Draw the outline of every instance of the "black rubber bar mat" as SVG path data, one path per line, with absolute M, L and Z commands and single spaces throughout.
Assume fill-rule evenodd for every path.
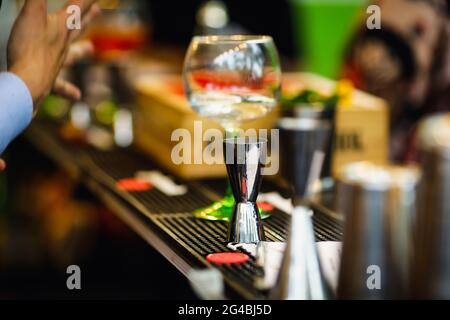
M 169 175 L 156 165 L 147 157 L 131 149 L 115 149 L 111 151 L 100 151 L 88 146 L 73 145 L 64 141 L 60 138 L 58 125 L 46 123 L 45 128 L 67 151 L 72 153 L 75 161 L 81 166 L 82 171 L 89 175 L 143 214 L 149 219 L 184 252 L 184 254 L 202 265 L 213 266 L 206 261 L 206 255 L 217 252 L 231 251 L 226 245 L 227 224 L 223 222 L 215 222 L 194 219 L 191 213 L 195 209 L 210 205 L 214 199 L 211 194 L 217 195 L 223 187 L 215 184 L 225 184 L 224 180 L 201 182 L 187 182 L 174 179 L 177 183 L 185 184 L 188 188 L 187 193 L 181 196 L 168 196 L 156 188 L 139 192 L 127 192 L 117 186 L 117 182 L 123 179 L 132 178 L 137 171 L 159 170 L 164 174 Z M 240 265 L 213 265 L 221 271 L 227 284 L 244 297 L 249 298 L 265 298 L 267 293 L 254 287 L 255 280 L 263 271 L 257 267 L 252 259 L 251 261 Z M 321 212 L 315 211 L 314 218 L 315 237 L 317 241 L 340 241 L 342 236 L 342 222 L 331 217 Z M 271 217 L 263 222 L 267 241 L 285 241 L 287 237 L 286 233 L 290 215 L 275 209 Z

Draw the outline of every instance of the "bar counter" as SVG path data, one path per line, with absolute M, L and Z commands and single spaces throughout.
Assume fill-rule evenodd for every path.
M 255 278 L 265 271 L 257 267 L 253 258 L 248 262 L 241 265 L 216 265 L 208 262 L 205 257 L 211 253 L 232 251 L 226 245 L 227 224 L 223 222 L 216 222 L 193 219 L 191 212 L 219 199 L 224 192 L 221 188 L 225 185 L 223 180 L 184 181 L 174 180 L 188 187 L 188 192 L 181 196 L 169 197 L 155 188 L 140 192 L 127 192 L 117 187 L 117 181 L 134 176 L 137 171 L 157 170 L 167 174 L 150 159 L 131 148 L 116 148 L 110 151 L 101 151 L 89 146 L 83 146 L 66 143 L 59 135 L 59 124 L 49 120 L 36 120 L 25 133 L 25 138 L 39 151 L 69 173 L 72 178 L 86 186 L 93 194 L 111 210 L 130 228 L 168 260 L 178 270 L 188 278 L 190 269 L 217 268 L 222 273 L 225 284 L 227 297 L 249 299 L 266 299 L 269 291 L 258 289 L 254 284 Z M 342 234 L 342 220 L 321 204 L 315 204 L 314 224 L 316 241 L 340 241 Z M 271 217 L 263 222 L 267 241 L 286 241 L 286 233 L 289 215 L 275 208 Z M 282 191 L 272 181 L 263 181 L 262 192 Z

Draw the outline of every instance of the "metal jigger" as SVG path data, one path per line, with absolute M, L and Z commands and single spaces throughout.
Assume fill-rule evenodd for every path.
M 246 138 L 237 138 L 224 140 L 224 153 L 227 171 L 235 202 L 228 230 L 228 242 L 235 243 L 257 243 L 265 240 L 263 225 L 256 202 L 262 178 L 261 173 L 262 167 L 266 160 L 267 148 L 267 141 L 248 137 Z
M 284 176 L 294 188 L 294 195 L 293 200 L 295 207 L 292 216 L 288 241 L 277 283 L 271 294 L 271 299 L 296 300 L 323 300 L 328 298 L 328 290 L 323 277 L 317 252 L 312 219 L 312 212 L 309 206 L 309 200 L 313 192 L 313 185 L 319 179 L 325 154 L 326 147 L 329 140 L 331 126 L 329 122 L 316 119 L 302 119 L 287 118 L 279 120 L 281 142 L 282 170 Z

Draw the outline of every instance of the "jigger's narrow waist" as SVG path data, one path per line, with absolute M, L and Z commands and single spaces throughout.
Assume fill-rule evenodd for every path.
M 229 242 L 236 243 L 257 243 L 265 240 L 264 232 L 262 223 L 256 203 L 252 202 L 241 202 L 235 204 L 231 221 L 229 228 L 228 237 Z

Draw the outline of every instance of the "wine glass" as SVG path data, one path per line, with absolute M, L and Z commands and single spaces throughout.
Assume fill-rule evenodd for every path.
M 224 128 L 227 138 L 238 136 L 242 123 L 260 118 L 264 116 L 276 107 L 279 98 L 281 85 L 281 71 L 277 49 L 271 36 L 235 35 L 228 36 L 197 36 L 193 38 L 186 55 L 183 73 L 183 80 L 186 94 L 192 108 L 200 115 L 216 121 Z M 194 211 L 194 217 L 204 219 L 230 221 L 234 200 L 229 184 L 224 198 L 208 207 Z M 260 211 L 262 218 L 268 217 L 267 213 Z

